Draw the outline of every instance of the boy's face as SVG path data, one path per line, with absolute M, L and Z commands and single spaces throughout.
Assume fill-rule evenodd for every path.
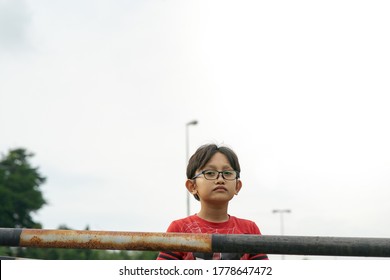
M 239 179 L 229 180 L 224 179 L 220 173 L 217 179 L 208 180 L 202 175 L 192 180 L 188 180 L 186 184 L 188 190 L 193 194 L 197 194 L 199 197 L 201 202 L 206 202 L 214 204 L 226 203 L 232 199 L 234 195 L 238 193 L 241 188 L 242 184 Z M 197 174 L 205 170 L 209 170 L 224 171 L 233 170 L 227 158 L 223 153 L 217 152 L 201 170 L 197 170 L 196 173 Z

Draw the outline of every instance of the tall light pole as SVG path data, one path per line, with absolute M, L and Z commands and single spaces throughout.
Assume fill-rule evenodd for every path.
M 284 223 L 283 214 L 286 213 L 291 213 L 291 210 L 289 209 L 277 209 L 273 210 L 274 215 L 276 213 L 280 214 L 280 223 L 281 235 L 284 235 Z M 284 255 L 281 255 L 282 259 L 284 259 Z
M 186 124 L 186 164 L 188 164 L 189 158 L 189 126 L 192 125 L 197 125 L 198 123 L 198 121 L 196 120 L 194 120 L 187 123 Z M 190 214 L 190 194 L 187 190 L 186 194 L 187 194 L 186 198 L 187 212 L 187 216 L 191 215 Z

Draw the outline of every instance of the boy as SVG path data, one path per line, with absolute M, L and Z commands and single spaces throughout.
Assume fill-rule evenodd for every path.
M 187 168 L 187 174 L 186 189 L 200 202 L 201 206 L 200 211 L 196 214 L 183 219 L 173 221 L 168 228 L 167 232 L 201 233 L 216 234 L 261 234 L 255 223 L 251 221 L 237 218 L 228 214 L 228 206 L 229 202 L 234 196 L 238 194 L 242 186 L 242 182 L 239 178 L 240 172 L 240 167 L 238 159 L 235 153 L 230 148 L 213 144 L 209 144 L 200 147 L 190 159 Z M 267 255 L 263 254 L 214 253 L 176 252 L 160 252 L 157 258 L 159 260 L 196 260 L 200 259 L 261 260 L 268 259 Z

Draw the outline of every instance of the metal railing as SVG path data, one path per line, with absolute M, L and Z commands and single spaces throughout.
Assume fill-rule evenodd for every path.
M 204 234 L 141 232 L 105 231 L 75 230 L 24 229 L 8 228 L 0 228 L 0 246 L 21 247 L 56 248 L 110 249 L 115 250 L 171 251 L 188 252 L 222 252 L 279 254 L 292 255 L 346 256 L 377 257 L 390 257 L 390 238 L 366 238 L 342 237 L 296 236 L 255 235 L 243 234 Z

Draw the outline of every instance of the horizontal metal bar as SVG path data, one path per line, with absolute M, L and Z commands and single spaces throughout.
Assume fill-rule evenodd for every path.
M 211 235 L 189 235 L 181 233 L 126 232 L 114 231 L 67 230 L 28 229 L 8 229 L 0 228 L 0 246 L 36 247 L 43 248 L 72 248 L 95 249 L 132 250 L 142 250 L 157 251 L 163 248 L 169 248 L 174 251 L 192 251 L 207 252 L 211 251 Z M 19 240 L 15 244 L 15 235 L 19 234 Z M 13 234 L 9 232 L 15 230 Z
M 259 252 L 269 254 L 296 255 L 310 255 L 333 256 L 354 256 L 377 257 L 390 257 L 390 238 L 364 238 L 342 237 L 326 237 L 304 236 L 297 236 L 245 235 L 240 236 L 228 235 L 213 235 L 213 245 L 212 247 L 215 252 L 243 252 L 252 253 Z
M 7 244 L 7 246 L 19 246 L 20 237 L 22 230 L 23 229 L 17 228 L 0 228 L 0 246 L 3 244 Z
M 130 250 L 164 251 L 199 252 L 226 252 L 280 254 L 291 255 L 314 255 L 347 256 L 386 257 L 390 257 L 390 238 L 325 237 L 305 236 L 284 236 L 262 235 L 232 234 L 204 234 L 137 232 L 103 231 L 75 230 L 20 229 L 0 228 L 0 246 L 36 247 L 43 248 L 72 248 L 95 249 Z

